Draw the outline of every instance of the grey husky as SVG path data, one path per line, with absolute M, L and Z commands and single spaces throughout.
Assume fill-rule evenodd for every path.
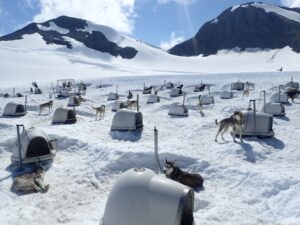
M 219 128 L 215 138 L 215 142 L 217 142 L 217 138 L 220 133 L 221 133 L 222 138 L 224 141 L 224 137 L 223 136 L 225 132 L 229 130 L 229 128 L 232 128 L 231 135 L 233 138 L 234 143 L 235 141 L 235 137 L 236 131 L 238 126 L 240 126 L 239 133 L 240 140 L 242 143 L 242 131 L 241 127 L 245 122 L 243 114 L 239 111 L 235 111 L 233 115 L 228 118 L 226 118 L 222 120 L 218 123 L 217 118 L 215 121 L 216 125 L 219 125 Z
M 53 100 L 50 100 L 50 101 L 39 105 L 39 116 L 44 108 L 48 108 L 49 110 L 49 115 L 51 110 L 52 112 Z

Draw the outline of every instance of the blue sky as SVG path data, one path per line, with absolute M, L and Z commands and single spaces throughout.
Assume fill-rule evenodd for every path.
M 235 0 L 0 0 L 0 34 L 3 35 L 14 31 L 33 21 L 40 22 L 62 15 L 67 15 L 90 20 L 96 23 L 110 26 L 135 38 L 146 42 L 153 45 L 168 48 L 177 43 L 192 37 L 204 23 L 218 16 L 224 10 L 228 7 L 251 1 Z M 292 7 L 300 7 L 300 0 L 259 0 L 263 2 Z

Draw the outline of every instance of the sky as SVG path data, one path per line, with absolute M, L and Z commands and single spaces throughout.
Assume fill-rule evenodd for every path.
M 215 18 L 223 11 L 229 7 L 253 1 L 255 0 L 149 0 L 0 0 L 0 36 L 10 33 L 25 26 L 31 22 L 42 22 L 63 15 L 71 16 L 89 20 L 95 23 L 109 26 L 127 35 L 150 44 L 164 49 L 168 49 L 181 42 L 194 36 L 204 23 Z M 258 0 L 262 2 L 290 7 L 300 7 L 300 0 Z

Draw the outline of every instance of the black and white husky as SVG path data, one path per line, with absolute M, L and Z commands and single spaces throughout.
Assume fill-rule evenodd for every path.
M 183 184 L 192 188 L 202 188 L 203 186 L 203 179 L 201 175 L 199 174 L 192 174 L 185 172 L 181 170 L 176 166 L 175 165 L 175 161 L 169 161 L 166 159 L 165 158 L 164 171 L 165 175 L 166 173 L 166 177 Z

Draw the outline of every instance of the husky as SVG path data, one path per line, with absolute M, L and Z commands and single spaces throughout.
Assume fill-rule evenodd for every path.
M 242 126 L 245 122 L 243 114 L 239 111 L 235 111 L 233 115 L 228 118 L 221 120 L 218 124 L 217 119 L 215 121 L 216 125 L 219 125 L 219 129 L 217 133 L 215 138 L 215 142 L 217 142 L 217 137 L 221 132 L 222 140 L 224 140 L 223 134 L 230 128 L 232 128 L 233 131 L 230 132 L 234 142 L 236 142 L 235 139 L 235 135 L 237 126 Z M 243 142 L 242 137 L 242 129 L 239 129 L 239 133 L 240 141 Z
M 129 90 L 127 98 L 128 100 L 133 98 L 133 95 L 131 91 Z
M 300 91 L 294 88 L 288 88 L 286 92 L 286 93 L 288 97 L 289 98 L 291 99 L 294 104 L 294 99 L 299 96 L 300 92 Z
M 104 120 L 105 110 L 105 105 L 101 105 L 100 107 L 91 107 L 96 110 L 96 121 L 98 117 L 98 113 L 100 116 L 100 121 L 103 117 Z
M 243 98 L 244 96 L 248 97 L 249 96 L 249 92 L 250 92 L 248 88 L 244 90 L 243 91 Z
M 41 193 L 47 192 L 50 186 L 49 184 L 47 185 L 44 184 L 44 171 L 39 169 L 37 171 L 30 174 L 24 174 L 13 179 L 12 190 L 20 192 L 28 193 L 37 192 L 43 192 Z
M 53 104 L 53 100 L 50 100 L 50 101 L 39 105 L 39 115 L 41 115 L 41 113 L 44 108 L 48 108 L 49 110 L 49 115 L 51 110 L 52 111 L 54 110 L 52 108 Z
M 203 179 L 201 175 L 199 174 L 192 174 L 185 172 L 181 170 L 176 166 L 175 165 L 176 160 L 174 161 L 169 161 L 166 159 L 165 158 L 164 171 L 165 175 L 166 173 L 166 177 L 185 185 L 195 189 L 196 188 L 202 188 L 203 186 Z

